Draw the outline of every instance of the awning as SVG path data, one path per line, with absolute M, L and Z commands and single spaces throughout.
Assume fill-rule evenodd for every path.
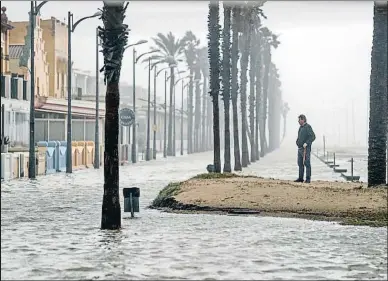
M 36 111 L 52 113 L 58 113 L 67 114 L 67 105 L 62 105 L 46 103 L 35 109 Z M 77 115 L 92 117 L 96 116 L 95 115 L 95 109 L 91 108 L 80 107 L 76 106 L 72 106 L 72 114 Z M 101 109 L 100 108 L 99 113 L 100 118 L 106 117 L 105 116 L 105 110 Z

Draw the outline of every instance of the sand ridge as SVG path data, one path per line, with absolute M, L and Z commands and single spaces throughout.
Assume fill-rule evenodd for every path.
M 387 213 L 387 196 L 388 190 L 383 188 L 369 188 L 363 183 L 334 182 L 318 181 L 308 184 L 282 180 L 268 179 L 253 177 L 236 177 L 227 178 L 203 179 L 191 179 L 180 184 L 179 192 L 174 197 L 177 202 L 184 204 L 189 204 L 217 208 L 242 208 L 272 212 L 310 213 L 331 216 L 345 216 L 368 217 L 374 213 L 382 214 Z

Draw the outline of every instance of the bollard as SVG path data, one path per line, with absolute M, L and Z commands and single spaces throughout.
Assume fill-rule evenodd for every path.
M 139 212 L 139 205 L 140 189 L 136 187 L 131 187 L 133 188 L 125 188 L 123 189 L 124 203 L 124 212 L 131 212 L 131 217 L 134 217 L 134 213 L 137 212 Z
M 353 181 L 354 175 L 353 170 L 353 168 L 354 164 L 353 166 L 354 162 L 353 164 L 354 161 L 352 156 L 351 161 L 351 181 Z

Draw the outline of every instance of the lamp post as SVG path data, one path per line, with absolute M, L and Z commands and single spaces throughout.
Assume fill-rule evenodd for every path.
M 189 77 L 191 76 L 185 76 L 187 77 L 183 77 L 177 80 L 174 85 L 174 92 L 175 90 L 175 86 L 181 81 L 182 86 L 181 89 L 181 122 L 180 126 L 181 132 L 180 131 L 181 143 L 180 154 L 183 155 L 183 103 L 184 105 L 183 99 L 184 93 L 184 89 L 189 83 L 185 86 L 184 83 L 184 79 Z M 174 96 L 174 121 L 175 119 L 175 94 Z M 175 120 L 174 122 L 174 141 L 175 139 Z M 182 72 L 178 72 L 178 73 L 182 73 L 185 71 L 180 71 Z
M 30 81 L 31 90 L 30 105 L 30 128 L 29 151 L 29 162 L 28 173 L 30 179 L 35 179 L 36 175 L 36 171 L 35 148 L 35 107 L 34 109 L 35 103 L 35 38 L 34 34 L 35 26 L 35 17 L 39 12 L 42 6 L 49 1 L 42 1 L 38 6 L 36 1 L 31 1 L 30 21 L 31 33 L 30 39 L 31 49 L 31 61 L 30 70 L 31 74 Z
M 176 81 L 175 82 L 173 86 L 173 152 L 173 156 L 176 156 L 176 91 L 175 91 L 177 83 L 183 79 L 184 78 L 181 78 Z M 178 71 L 177 73 L 178 75 L 183 73 L 186 71 Z
M 154 94 L 153 111 L 154 109 L 153 118 L 153 155 L 153 159 L 156 160 L 156 129 L 157 131 L 156 124 L 156 85 L 157 71 L 157 67 L 158 66 L 154 65 Z
M 164 77 L 164 89 L 165 87 L 164 96 L 164 132 L 163 151 L 163 157 L 166 158 L 167 156 L 167 82 L 169 77 L 167 77 L 167 71 L 164 70 L 171 68 L 170 67 L 170 66 L 166 67 L 165 67 L 159 70 L 156 75 L 157 77 L 163 70 L 165 74 Z
M 96 28 L 96 99 L 95 110 L 96 108 L 95 116 L 96 114 L 95 121 L 95 136 L 94 161 L 94 167 L 95 169 L 99 169 L 100 165 L 100 160 L 99 133 L 99 43 L 98 28 Z
M 142 54 L 137 57 L 136 56 L 136 51 L 134 47 L 133 52 L 133 110 L 135 114 L 135 121 L 133 126 L 132 143 L 132 163 L 136 163 L 137 161 L 137 141 L 136 130 L 137 132 L 136 123 L 136 85 L 135 81 L 136 75 L 135 76 L 136 69 L 136 65 L 140 58 L 144 56 L 145 55 L 149 54 L 160 51 L 158 50 L 153 50 Z M 145 43 L 148 41 L 144 40 L 142 40 L 137 43 L 142 42 L 141 44 Z
M 68 60 L 67 64 L 68 74 L 68 105 L 67 128 L 67 138 L 66 161 L 66 173 L 72 173 L 72 130 L 71 102 L 72 100 L 72 73 L 71 40 L 72 34 L 79 23 L 87 19 L 96 17 L 101 16 L 101 12 L 97 12 L 90 16 L 84 17 L 80 19 L 74 23 L 73 20 L 73 14 L 69 10 L 68 15 Z

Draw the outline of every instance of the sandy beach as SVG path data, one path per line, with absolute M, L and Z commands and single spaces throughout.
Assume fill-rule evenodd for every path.
M 347 224 L 381 226 L 387 226 L 387 188 L 367 188 L 366 184 L 357 183 L 317 181 L 309 184 L 297 183 L 290 181 L 241 176 L 230 174 L 215 176 L 204 174 L 180 183 L 172 183 L 164 189 L 154 201 L 151 207 L 179 211 L 207 211 L 233 213 L 253 213 L 263 215 L 285 216 L 327 220 L 337 220 Z

